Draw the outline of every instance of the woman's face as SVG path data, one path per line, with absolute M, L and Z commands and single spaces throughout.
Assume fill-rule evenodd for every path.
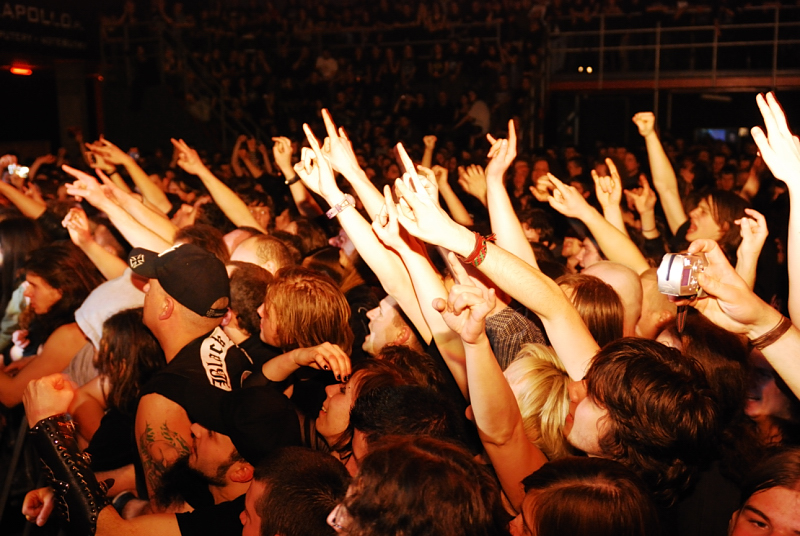
M 335 384 L 326 387 L 326 397 L 316 421 L 316 430 L 330 443 L 334 442 L 348 428 L 350 412 L 355 401 L 353 390 L 357 385 L 362 373 L 356 372 L 347 382 Z
M 714 218 L 712 202 L 711 197 L 703 198 L 698 204 L 697 207 L 690 212 L 689 216 L 691 223 L 687 231 L 686 236 L 687 240 L 691 241 L 699 239 L 707 239 L 718 240 L 723 236 L 723 232 L 722 228 Z
M 775 487 L 754 493 L 746 502 L 742 509 L 734 513 L 729 526 L 729 536 L 793 535 L 800 534 L 800 492 L 783 487 Z
M 24 292 L 24 296 L 29 299 L 29 305 L 37 315 L 42 315 L 47 313 L 62 297 L 62 292 L 52 287 L 42 278 L 29 272 L 26 277 L 27 286 Z

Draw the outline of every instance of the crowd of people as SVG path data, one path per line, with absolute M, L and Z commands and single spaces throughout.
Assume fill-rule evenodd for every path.
M 3 218 L 1 224 L 4 367 L 0 373 L 0 401 L 7 409 L 23 404 L 32 442 L 47 469 L 48 485 L 28 492 L 22 512 L 32 524 L 62 523 L 70 534 L 466 534 L 753 534 L 755 530 L 798 530 L 800 489 L 800 387 L 797 277 L 797 219 L 790 209 L 800 173 L 800 145 L 773 93 L 755 99 L 765 121 L 743 145 L 691 146 L 658 133 L 654 113 L 640 112 L 633 117 L 645 151 L 610 146 L 583 156 L 572 146 L 560 154 L 519 154 L 516 123 L 488 132 L 482 160 L 476 132 L 460 146 L 428 134 L 414 151 L 399 142 L 371 160 L 325 108 L 300 138 L 274 137 L 272 150 L 242 136 L 229 162 L 204 155 L 175 138 L 172 157 L 123 150 L 105 138 L 86 143 L 78 160 L 63 152 L 27 162 L 3 155 Z M 672 263 L 685 263 L 676 279 Z

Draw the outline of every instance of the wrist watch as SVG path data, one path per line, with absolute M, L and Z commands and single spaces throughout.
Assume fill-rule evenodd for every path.
M 332 206 L 333 207 L 326 212 L 327 219 L 332 219 L 346 209 L 350 207 L 355 207 L 355 200 L 353 196 L 349 194 L 345 194 L 344 199 L 340 202 Z

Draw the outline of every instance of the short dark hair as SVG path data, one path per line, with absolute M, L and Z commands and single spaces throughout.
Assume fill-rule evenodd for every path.
M 524 521 L 536 536 L 558 536 L 564 534 L 576 536 L 647 536 L 660 533 L 656 509 L 643 483 L 632 471 L 618 462 L 601 458 L 568 457 L 547 463 L 522 481 L 527 495 L 523 502 L 522 511 Z
M 406 345 L 389 344 L 382 348 L 376 358 L 396 366 L 415 384 L 441 392 L 446 389 L 446 380 L 436 361 L 429 354 L 415 350 Z
M 480 536 L 508 534 L 507 527 L 510 517 L 503 508 L 498 484 L 486 468 L 475 460 L 469 452 L 450 443 L 427 437 L 387 438 L 384 444 L 370 452 L 362 461 L 360 471 L 353 484 L 353 493 L 343 501 L 352 519 L 347 531 L 351 536 L 382 535 L 415 535 L 442 536 L 456 534 L 464 536 Z
M 260 533 L 264 536 L 330 536 L 336 533 L 327 523 L 328 514 L 345 498 L 350 478 L 343 464 L 329 454 L 300 447 L 288 447 L 279 449 L 258 464 L 254 472 L 254 479 L 266 485 L 263 495 L 256 500 L 255 506 L 261 521 Z
M 229 262 L 230 254 L 224 241 L 224 234 L 218 229 L 209 225 L 196 223 L 182 228 L 177 231 L 174 238 L 175 242 L 179 242 L 193 244 L 213 254 L 224 263 Z
M 350 413 L 351 426 L 363 433 L 370 448 L 386 436 L 415 436 L 424 435 L 462 444 L 464 444 L 465 432 L 458 414 L 458 410 L 452 401 L 434 390 L 416 385 L 391 385 L 376 389 L 357 398 Z
M 238 326 L 250 335 L 260 333 L 260 318 L 257 311 L 264 301 L 268 286 L 273 278 L 272 274 L 263 268 L 255 264 L 241 261 L 231 261 L 227 264 L 237 267 L 230 276 L 230 309 L 238 318 Z
M 658 501 L 669 506 L 689 487 L 700 466 L 708 460 L 718 425 L 718 410 L 714 396 L 699 365 L 679 351 L 655 341 L 636 338 L 624 338 L 605 345 L 594 358 L 586 375 L 588 396 L 608 412 L 606 433 L 598 440 L 604 456 L 622 463 L 637 473 L 648 485 Z

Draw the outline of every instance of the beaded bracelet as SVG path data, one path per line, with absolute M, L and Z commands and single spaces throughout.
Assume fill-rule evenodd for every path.
M 778 341 L 792 326 L 792 322 L 789 318 L 782 316 L 781 320 L 777 325 L 767 332 L 759 337 L 750 341 L 752 346 L 760 350 L 762 350 Z
M 471 264 L 476 267 L 477 267 L 485 260 L 488 248 L 487 243 L 497 240 L 494 233 L 484 238 L 479 232 L 474 232 L 476 240 L 475 247 L 468 257 L 463 257 L 459 256 L 462 262 Z

